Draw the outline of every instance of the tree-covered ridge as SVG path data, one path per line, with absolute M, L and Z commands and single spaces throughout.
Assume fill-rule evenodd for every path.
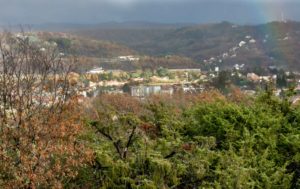
M 143 102 L 124 96 L 100 96 L 87 111 L 91 117 L 87 120 L 89 131 L 86 138 L 95 152 L 95 162 L 91 166 L 81 169 L 80 174 L 68 188 L 80 187 L 95 188 L 295 188 L 299 187 L 299 131 L 300 108 L 291 105 L 287 100 L 280 100 L 267 93 L 265 93 L 254 99 L 232 95 L 230 99 L 224 97 L 216 92 L 212 92 L 196 96 L 183 96 L 179 95 L 173 98 L 164 96 L 151 98 Z M 231 99 L 240 99 L 244 99 L 238 102 Z
M 181 56 L 170 56 L 152 57 L 138 52 L 129 48 L 124 45 L 119 44 L 115 42 L 102 40 L 97 40 L 90 38 L 86 38 L 78 36 L 65 33 L 43 32 L 39 32 L 37 33 L 32 33 L 30 39 L 36 41 L 42 41 L 46 43 L 55 44 L 60 52 L 67 56 L 76 56 L 79 60 L 76 65 L 78 69 L 77 71 L 85 71 L 91 69 L 95 67 L 102 67 L 105 69 L 116 69 L 130 71 L 140 69 L 158 69 L 159 67 L 172 68 L 198 68 L 202 66 L 193 60 L 187 57 Z M 124 57 L 126 56 L 133 56 L 137 59 L 134 61 L 127 60 L 123 60 L 119 57 Z
M 208 61 L 213 58 L 215 63 L 221 67 L 225 67 L 243 63 L 250 67 L 255 66 L 278 65 L 276 66 L 294 69 L 299 69 L 299 62 L 300 58 L 297 49 L 299 49 L 299 38 L 300 24 L 297 22 L 274 22 L 258 25 L 236 25 L 228 22 L 224 22 L 215 24 L 191 25 L 166 28 L 166 27 L 132 29 L 105 29 L 97 28 L 74 31 L 78 35 L 91 37 L 97 39 L 113 41 L 127 46 L 142 54 L 154 56 L 177 55 L 192 58 L 195 62 L 204 63 L 204 59 Z M 240 42 L 247 42 L 240 49 Z M 221 64 L 218 63 L 219 60 L 223 60 Z
M 43 40 L 51 42 L 56 42 L 58 49 L 66 54 L 78 56 L 88 57 L 107 58 L 112 58 L 123 55 L 136 54 L 134 51 L 125 46 L 112 42 L 101 40 L 90 39 L 64 33 L 44 32 L 40 32 L 35 35 Z

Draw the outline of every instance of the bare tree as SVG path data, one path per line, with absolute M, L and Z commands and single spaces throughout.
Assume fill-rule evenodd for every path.
M 24 188 L 53 187 L 58 188 L 62 187 L 62 180 L 76 175 L 74 168 L 84 161 L 82 146 L 78 142 L 76 138 L 81 130 L 78 114 L 73 96 L 75 91 L 70 85 L 68 81 L 68 76 L 71 70 L 71 64 L 72 60 L 61 57 L 54 43 L 43 42 L 23 32 L 20 34 L 15 34 L 6 32 L 0 35 L 0 186 L 11 188 Z

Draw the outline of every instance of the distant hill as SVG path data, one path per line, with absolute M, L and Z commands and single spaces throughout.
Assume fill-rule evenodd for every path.
M 92 57 L 97 58 L 113 58 L 118 56 L 131 55 L 137 54 L 135 51 L 123 45 L 118 44 L 115 42 L 108 42 L 110 41 L 92 39 L 87 37 L 82 37 L 74 35 L 64 33 L 52 32 L 39 32 L 38 35 L 42 38 L 47 41 L 52 41 L 57 43 L 59 49 L 63 52 L 69 54 L 80 56 Z
M 176 55 L 188 57 L 204 65 L 217 65 L 221 67 L 231 66 L 236 63 L 241 64 L 246 64 L 246 66 L 276 65 L 280 67 L 292 69 L 300 69 L 300 54 L 297 49 L 300 49 L 300 23 L 296 22 L 273 22 L 268 24 L 243 26 L 237 25 L 227 22 L 223 22 L 217 24 L 195 25 L 159 25 L 144 27 L 131 26 L 125 27 L 108 26 L 104 27 L 89 27 L 72 30 L 72 33 L 85 37 L 89 37 L 119 43 L 132 49 L 142 54 L 156 56 Z
M 84 71 L 88 70 L 92 68 L 101 66 L 105 69 L 120 69 L 124 70 L 129 71 L 140 69 L 156 69 L 160 67 L 169 68 L 198 68 L 202 66 L 191 59 L 186 57 L 180 56 L 165 56 L 161 57 L 141 56 L 138 52 L 127 47 L 123 45 L 118 44 L 114 42 L 92 39 L 88 37 L 82 37 L 70 34 L 59 32 L 36 32 L 37 36 L 44 41 L 52 42 L 56 43 L 59 50 L 66 55 L 70 55 L 71 56 L 75 55 L 79 61 L 77 67 L 78 71 Z M 120 56 L 127 56 L 132 55 L 138 57 L 139 60 L 133 61 L 123 61 L 118 58 Z

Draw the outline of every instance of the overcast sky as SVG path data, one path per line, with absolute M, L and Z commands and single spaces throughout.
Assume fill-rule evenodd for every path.
M 117 22 L 134 21 L 142 21 L 168 23 L 181 23 L 185 22 L 194 23 L 201 23 L 227 21 L 244 24 L 251 23 L 261 23 L 273 20 L 277 20 L 281 19 L 282 15 L 287 19 L 296 20 L 300 21 L 300 0 L 0 0 L 0 24 L 10 25 L 19 24 L 61 23 L 99 23 L 115 21 Z

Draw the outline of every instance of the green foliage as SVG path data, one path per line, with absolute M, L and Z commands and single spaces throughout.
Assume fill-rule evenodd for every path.
M 147 69 L 142 73 L 141 77 L 148 80 L 149 79 L 151 79 L 149 78 L 153 76 L 153 72 L 151 70 Z
M 109 81 L 114 79 L 116 77 L 114 77 L 112 72 L 108 72 L 110 73 L 103 73 L 99 74 L 99 80 L 102 81 L 100 80 L 105 81 Z
M 161 67 L 160 66 L 157 70 L 157 75 L 160 77 L 164 77 L 168 76 L 168 69 Z
M 138 72 L 132 72 L 134 73 L 130 73 L 130 78 L 140 78 L 142 74 Z
M 95 159 L 93 165 L 85 168 L 81 171 L 74 185 L 82 187 L 99 188 L 199 188 L 300 188 L 300 108 L 291 105 L 287 98 L 281 100 L 272 95 L 272 90 L 270 86 L 268 91 L 260 95 L 250 103 L 235 103 L 225 99 L 212 101 L 198 102 L 179 111 L 176 107 L 161 100 L 144 101 L 138 105 L 141 109 L 134 113 L 133 108 L 120 111 L 120 107 L 114 103 L 105 103 L 97 109 L 97 118 L 87 122 L 90 129 L 90 144 L 95 152 Z
M 229 85 L 231 84 L 231 72 L 229 71 L 221 71 L 215 79 L 214 77 L 213 83 L 212 83 L 214 87 L 220 90 L 225 92 L 225 90 L 227 90 Z

